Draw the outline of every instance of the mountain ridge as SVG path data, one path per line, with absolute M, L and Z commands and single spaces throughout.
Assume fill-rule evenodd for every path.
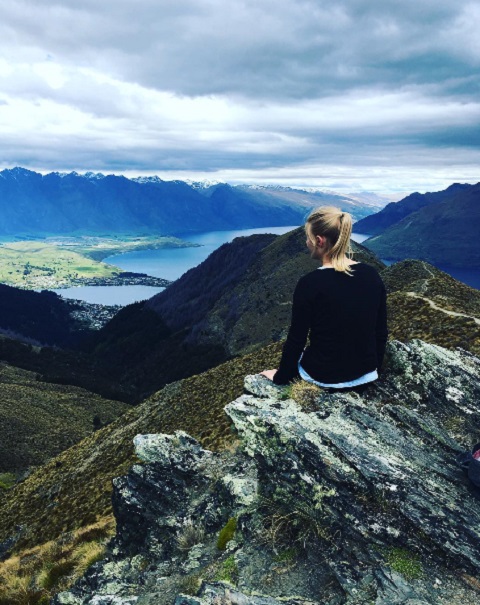
M 58 455 L 0 496 L 0 551 L 4 556 L 16 552 L 20 561 L 34 556 L 21 549 L 37 547 L 51 540 L 64 545 L 70 532 L 100 522 L 111 514 L 112 479 L 127 472 L 133 463 L 143 473 L 131 442 L 136 434 L 187 432 L 205 448 L 216 452 L 235 447 L 236 439 L 231 430 L 231 419 L 223 413 L 225 405 L 242 396 L 245 375 L 279 366 L 283 337 L 288 326 L 290 297 L 299 275 L 318 266 L 305 251 L 304 233 L 299 229 L 281 236 L 254 236 L 235 240 L 216 252 L 205 266 L 194 269 L 172 287 L 170 306 L 166 305 L 166 296 L 153 300 L 159 312 L 142 304 L 131 305 L 117 316 L 120 326 L 111 325 L 106 332 L 112 340 L 101 338 L 98 361 L 118 347 L 124 358 L 116 376 L 118 386 L 130 367 L 129 380 L 139 380 L 141 390 L 151 395 L 123 415 Z M 363 418 L 374 418 L 374 423 L 384 423 L 393 404 L 396 411 L 389 429 L 396 431 L 400 427 L 414 427 L 415 443 L 421 439 L 428 458 L 433 439 L 439 439 L 443 447 L 449 447 L 453 439 L 466 448 L 470 442 L 480 441 L 475 410 L 467 411 L 458 397 L 458 383 L 453 375 L 465 361 L 476 368 L 474 355 L 480 353 L 480 342 L 476 315 L 480 307 L 480 293 L 457 281 L 422 261 L 410 260 L 385 268 L 369 250 L 355 246 L 357 253 L 374 262 L 384 276 L 387 289 L 390 338 L 400 342 L 388 343 L 393 355 L 387 355 L 378 388 L 379 398 L 373 406 L 355 399 L 341 423 L 358 419 L 364 429 Z M 214 351 L 217 342 L 220 363 L 227 353 L 234 357 L 201 373 L 170 383 L 159 390 L 154 389 L 164 362 L 183 363 L 188 359 L 189 347 L 195 347 L 200 358 Z M 207 289 L 212 278 L 219 280 L 214 295 L 198 313 L 206 315 L 208 322 L 179 321 L 174 315 Z M 141 359 L 160 336 L 163 329 L 167 338 L 174 336 L 169 350 L 186 356 L 172 359 L 160 356 L 142 370 Z M 397 494 L 383 489 L 374 503 L 379 512 L 396 503 Z M 347 454 L 356 458 L 365 444 L 360 440 L 354 448 L 346 441 Z M 240 257 L 244 264 L 227 284 L 222 284 Z M 434 425 L 424 417 L 424 403 L 431 405 Z M 432 402 L 447 395 L 455 398 L 436 407 Z M 284 405 L 284 397 L 272 407 L 275 415 Z M 431 366 L 418 381 L 418 367 Z M 472 370 L 469 380 L 473 389 L 479 389 Z M 273 439 L 273 453 L 284 447 Z M 373 449 L 371 460 L 378 460 L 378 449 Z M 445 388 L 438 389 L 436 371 Z M 265 324 L 261 330 L 254 329 L 255 324 Z M 464 352 L 451 352 L 460 345 Z M 367 442 L 375 433 L 364 434 Z M 328 423 L 329 414 L 319 414 Z M 439 352 L 438 344 L 447 347 Z M 185 370 L 195 373 L 193 366 Z
M 443 266 L 480 269 L 480 244 L 478 238 L 480 231 L 480 182 L 460 191 L 455 195 L 427 205 L 403 218 L 381 233 L 364 241 L 364 245 L 383 258 L 398 260 L 406 258 L 415 258 Z
M 376 213 L 359 220 L 355 226 L 357 231 L 371 236 L 380 234 L 389 227 L 416 211 L 431 204 L 435 204 L 446 199 L 453 200 L 460 192 L 469 190 L 474 185 L 455 183 L 444 190 L 437 192 L 429 192 L 422 194 L 415 192 L 402 199 L 397 202 L 392 202 L 386 205 L 383 209 Z
M 19 167 L 0 171 L 0 235 L 15 235 L 83 233 L 150 233 L 160 231 L 162 235 L 192 232 L 301 224 L 307 211 L 322 203 L 340 203 L 357 218 L 370 214 L 376 206 L 331 194 L 299 192 L 290 189 L 276 190 L 235 187 L 223 183 L 201 190 L 181 181 L 165 181 L 157 177 L 142 177 L 131 179 L 121 175 L 87 173 L 83 176 L 75 172 L 67 173 L 52 172 L 44 175 Z

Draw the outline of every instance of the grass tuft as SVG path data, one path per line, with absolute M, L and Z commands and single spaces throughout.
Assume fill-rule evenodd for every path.
M 0 563 L 0 605 L 46 605 L 57 592 L 67 589 L 75 580 L 82 576 L 91 565 L 103 557 L 106 543 L 113 533 L 114 529 L 114 522 L 112 517 L 107 517 L 91 526 L 75 532 L 68 532 L 63 534 L 57 539 L 21 552 Z M 92 539 L 95 535 L 96 541 Z
M 295 380 L 288 388 L 290 397 L 306 412 L 315 411 L 319 409 L 318 400 L 322 392 L 322 389 L 316 385 L 302 380 Z

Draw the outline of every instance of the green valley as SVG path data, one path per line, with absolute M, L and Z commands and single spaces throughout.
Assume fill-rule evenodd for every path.
M 125 272 L 120 268 L 100 261 L 111 255 L 140 250 L 166 248 L 188 247 L 197 245 L 169 236 L 165 237 L 126 235 L 48 237 L 40 240 L 5 241 L 0 246 L 0 282 L 19 287 L 31 289 L 49 289 L 89 283 L 94 279 L 97 286 L 101 285 L 103 280 L 110 280 L 121 277 Z

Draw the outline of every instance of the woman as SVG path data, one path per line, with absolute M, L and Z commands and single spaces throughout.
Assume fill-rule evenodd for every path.
M 363 391 L 365 385 L 376 379 L 383 360 L 387 338 L 386 299 L 385 287 L 377 271 L 369 265 L 351 260 L 350 240 L 352 225 L 351 215 L 334 207 L 321 207 L 311 213 L 305 225 L 306 243 L 312 257 L 321 261 L 321 266 L 300 279 L 294 292 L 291 324 L 278 370 L 268 370 L 261 373 L 277 384 L 285 384 L 298 377 L 326 388 Z M 309 334 L 309 346 L 304 349 Z

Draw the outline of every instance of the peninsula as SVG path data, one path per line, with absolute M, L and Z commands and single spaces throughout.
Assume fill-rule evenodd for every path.
M 173 236 L 115 235 L 97 236 L 81 235 L 47 237 L 40 239 L 23 239 L 15 241 L 5 241 L 0 244 L 0 282 L 27 289 L 53 289 L 84 285 L 144 285 L 162 287 L 168 286 L 170 281 L 140 273 L 127 272 L 116 266 L 101 261 L 112 255 L 141 250 L 198 246 L 198 244 L 187 242 Z

